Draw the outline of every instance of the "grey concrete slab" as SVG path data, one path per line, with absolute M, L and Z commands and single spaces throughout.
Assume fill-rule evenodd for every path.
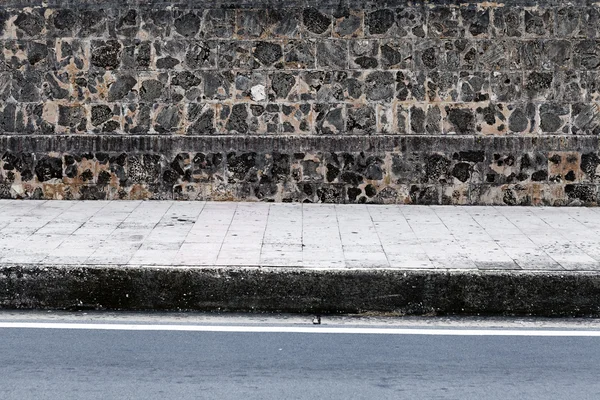
M 3 265 L 20 264 L 84 265 L 173 266 L 272 266 L 307 268 L 368 268 L 458 270 L 540 270 L 596 271 L 600 269 L 600 211 L 586 208 L 418 206 L 239 203 L 151 201 L 98 201 L 66 202 L 1 200 L 0 206 L 0 261 Z

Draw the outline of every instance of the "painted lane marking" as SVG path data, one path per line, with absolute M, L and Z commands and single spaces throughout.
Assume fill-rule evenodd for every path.
M 244 333 L 299 333 L 322 334 L 369 334 L 392 335 L 417 335 L 462 336 L 533 336 L 556 337 L 600 337 L 600 331 L 594 330 L 560 330 L 480 329 L 421 329 L 399 328 L 355 328 L 280 326 L 262 326 L 176 325 L 144 324 L 115 324 L 49 323 L 0 322 L 0 328 L 37 329 L 101 330 L 144 331 L 174 331 L 197 332 L 221 332 Z

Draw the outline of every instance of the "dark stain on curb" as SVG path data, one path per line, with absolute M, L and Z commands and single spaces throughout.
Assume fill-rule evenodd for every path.
M 332 271 L 282 268 L 192 268 L 114 267 L 0 266 L 0 309 L 62 309 L 135 310 L 174 310 L 327 313 L 359 313 L 370 312 L 393 313 L 397 315 L 522 315 L 549 316 L 600 316 L 600 272 L 446 271 L 390 271 L 338 270 Z

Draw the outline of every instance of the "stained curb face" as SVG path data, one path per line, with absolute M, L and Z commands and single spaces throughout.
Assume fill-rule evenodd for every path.
M 70 266 L 0 266 L 0 309 L 47 309 L 66 310 L 87 309 L 110 310 L 180 310 L 313 313 L 382 313 L 398 315 L 523 315 L 552 317 L 557 316 L 600 316 L 600 272 L 449 271 L 413 270 L 364 270 L 354 269 L 326 270 L 277 267 L 259 268 L 234 267 L 202 268 L 91 266 L 72 267 Z

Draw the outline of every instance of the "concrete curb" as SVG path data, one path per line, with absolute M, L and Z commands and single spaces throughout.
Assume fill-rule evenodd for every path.
M 567 272 L 490 271 L 374 270 L 322 270 L 293 268 L 207 267 L 201 268 L 181 267 L 57 266 L 12 265 L 0 267 L 0 309 L 100 309 L 123 310 L 184 310 L 321 313 L 390 313 L 398 315 L 449 315 L 453 314 L 563 316 L 600 316 L 600 272 Z

